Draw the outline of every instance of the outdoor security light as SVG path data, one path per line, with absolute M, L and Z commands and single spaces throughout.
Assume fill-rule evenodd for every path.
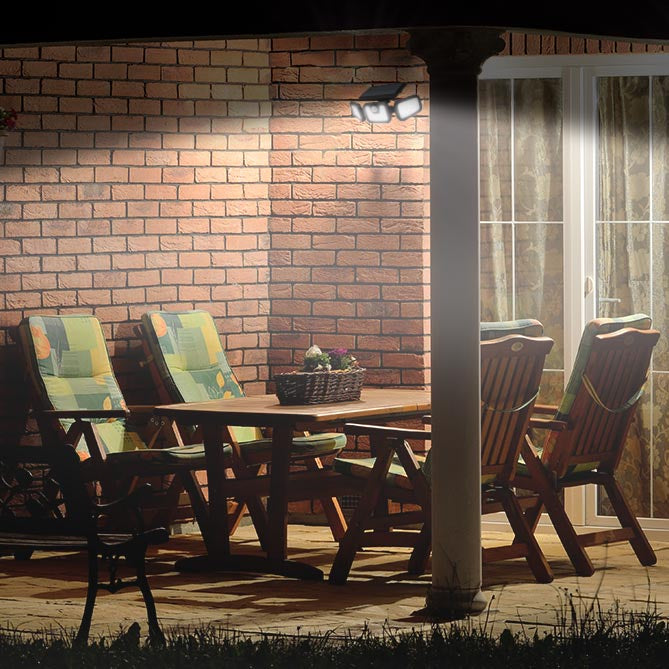
M 360 96 L 359 100 L 366 101 L 371 101 L 363 106 L 357 102 L 351 102 L 351 111 L 353 116 L 360 121 L 365 120 L 371 123 L 386 123 L 390 121 L 393 113 L 402 121 L 420 112 L 423 105 L 417 95 L 397 101 L 394 105 L 390 104 L 399 94 L 404 87 L 405 83 L 374 85 Z
M 396 102 L 394 108 L 394 112 L 399 120 L 403 121 L 421 111 L 422 108 L 422 104 L 418 96 L 413 96 Z
M 364 121 L 365 117 L 362 106 L 355 102 L 350 102 L 352 114 L 355 118 L 360 121 Z

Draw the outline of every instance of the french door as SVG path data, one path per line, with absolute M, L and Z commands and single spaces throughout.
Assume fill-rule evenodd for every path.
M 618 475 L 637 516 L 648 530 L 669 531 L 669 246 L 669 54 L 668 55 L 501 57 L 488 60 L 480 79 L 479 96 L 481 166 L 481 307 L 483 320 L 538 317 L 556 343 L 543 376 L 541 402 L 556 402 L 571 369 L 583 327 L 589 318 L 645 312 L 661 332 L 644 396 L 625 449 Z M 568 490 L 567 508 L 575 523 L 604 526 L 614 523 L 605 494 L 592 486 L 588 491 Z

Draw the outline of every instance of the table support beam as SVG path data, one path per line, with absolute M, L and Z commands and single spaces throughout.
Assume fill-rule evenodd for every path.
M 492 29 L 454 28 L 412 30 L 408 49 L 426 62 L 430 80 L 430 147 L 432 403 L 432 583 L 426 600 L 426 613 L 435 618 L 454 619 L 482 612 L 486 603 L 481 591 L 480 396 L 479 217 L 477 79 L 482 63 L 504 47 L 499 31 Z

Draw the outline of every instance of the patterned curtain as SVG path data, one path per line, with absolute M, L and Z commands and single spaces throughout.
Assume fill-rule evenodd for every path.
M 481 80 L 479 87 L 480 139 L 481 153 L 480 173 L 481 245 L 481 320 L 502 320 L 518 318 L 536 318 L 542 321 L 546 332 L 556 343 L 547 361 L 547 368 L 560 371 L 563 367 L 562 189 L 562 87 L 560 79 Z M 542 384 L 542 402 L 557 401 L 562 390 L 563 372 L 546 372 Z
M 598 252 L 598 294 L 600 298 L 598 316 L 620 316 L 639 312 L 650 313 L 650 237 L 651 233 L 650 210 L 649 76 L 605 77 L 598 79 L 598 124 L 599 220 L 597 224 Z M 650 383 L 631 429 L 618 472 L 620 482 L 636 514 L 650 516 L 651 485 L 650 480 Z M 599 513 L 611 514 L 607 499 L 600 494 Z

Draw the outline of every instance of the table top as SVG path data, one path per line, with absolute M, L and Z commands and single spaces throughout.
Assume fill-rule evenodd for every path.
M 158 406 L 154 409 L 156 414 L 172 418 L 180 422 L 196 424 L 210 422 L 235 425 L 266 426 L 296 424 L 300 423 L 341 422 L 376 416 L 391 416 L 395 418 L 403 416 L 416 416 L 430 411 L 431 403 L 430 391 L 415 389 L 375 389 L 371 388 L 362 390 L 361 400 L 310 405 L 280 405 L 276 395 L 261 395 L 193 403 L 184 403 Z

